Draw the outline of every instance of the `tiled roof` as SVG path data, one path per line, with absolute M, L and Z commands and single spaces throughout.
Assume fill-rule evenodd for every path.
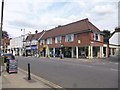
M 38 40 L 43 33 L 43 31 L 39 33 L 38 33 L 33 36 L 32 40 Z
M 36 34 L 30 34 L 26 37 L 26 41 L 38 40 L 40 38 L 44 31 L 41 32 Z
M 25 42 L 26 41 L 31 41 L 33 37 L 35 34 L 29 34 L 26 38 Z
M 49 37 L 53 37 L 61 35 L 70 34 L 71 33 L 80 32 L 84 30 L 90 30 L 100 32 L 100 30 L 90 22 L 89 21 L 87 17 L 86 19 L 85 19 L 75 22 L 65 25 L 54 28 L 47 31 L 46 32 L 43 36 L 42 38 L 45 39 Z

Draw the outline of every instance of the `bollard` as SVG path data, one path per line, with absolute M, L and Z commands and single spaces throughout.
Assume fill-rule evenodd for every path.
M 31 80 L 30 68 L 30 63 L 28 63 L 28 80 Z

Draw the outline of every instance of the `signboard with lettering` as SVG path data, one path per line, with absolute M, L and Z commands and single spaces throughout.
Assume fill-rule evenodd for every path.
M 8 71 L 9 73 L 16 72 L 17 74 L 17 69 L 18 65 L 17 67 L 18 63 L 17 60 L 9 60 L 9 66 L 8 64 L 9 68 L 8 70 L 10 71 Z

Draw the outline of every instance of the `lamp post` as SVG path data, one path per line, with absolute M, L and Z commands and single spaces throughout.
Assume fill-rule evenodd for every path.
M 25 29 L 21 29 L 22 32 L 23 30 L 23 44 L 22 49 L 23 47 L 22 51 L 23 53 L 21 54 L 25 55 L 25 48 L 24 44 L 25 38 Z
M 4 0 L 2 0 L 2 4 L 1 13 L 1 21 L 0 34 L 0 59 L 1 57 L 1 43 L 2 35 L 2 31 L 3 19 L 3 14 L 4 4 Z
M 0 26 L 0 76 L 1 76 L 1 66 L 2 66 L 2 62 L 3 62 L 2 58 L 1 58 L 1 39 L 2 39 L 2 25 L 3 25 L 3 9 L 4 9 L 4 0 L 2 0 L 2 8 L 1 8 L 1 26 Z M 2 62 L 1 61 L 2 61 Z

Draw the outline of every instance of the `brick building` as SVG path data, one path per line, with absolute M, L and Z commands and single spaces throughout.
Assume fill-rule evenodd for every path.
M 103 45 L 104 44 L 103 39 L 104 38 L 102 32 L 86 18 L 86 19 L 81 20 L 76 22 L 71 23 L 66 25 L 60 26 L 57 27 L 46 31 L 45 32 L 39 40 L 38 45 L 38 49 L 41 54 L 41 55 L 46 56 L 51 56 L 56 57 L 63 53 L 64 57 L 81 58 L 89 58 L 100 57 L 104 57 L 103 47 L 106 49 L 108 48 L 103 46 Z
M 9 52 L 10 52 L 9 46 L 10 44 L 10 38 L 6 37 L 0 41 L 2 42 L 1 45 L 2 43 L 1 48 L 1 50 L 6 53 Z

